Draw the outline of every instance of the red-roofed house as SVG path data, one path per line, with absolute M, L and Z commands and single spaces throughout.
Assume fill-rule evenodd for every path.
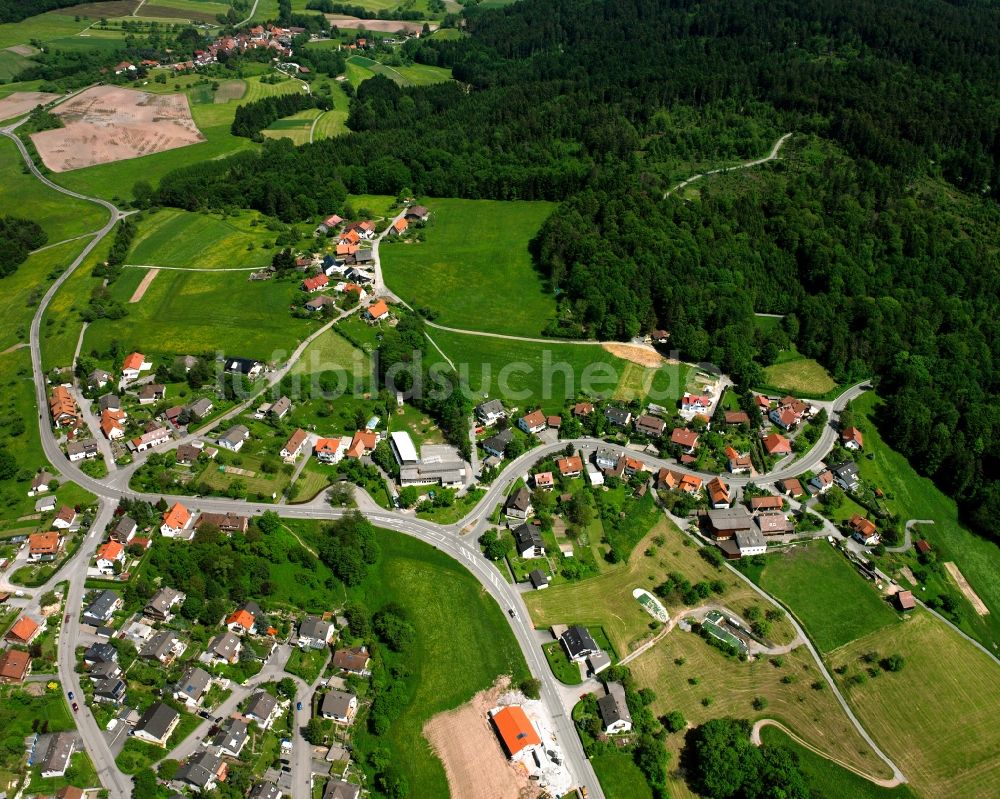
M 403 217 L 401 217 L 395 221 L 392 226 L 392 234 L 397 235 L 403 234 L 408 228 L 408 221 Z
M 116 541 L 109 541 L 101 546 L 97 551 L 96 556 L 96 566 L 97 570 L 104 574 L 114 574 L 115 563 L 124 563 L 125 557 L 125 551 L 123 545 Z
M 27 616 L 21 616 L 6 634 L 6 639 L 13 643 L 26 645 L 32 642 L 44 629 L 44 618 L 41 625 L 31 618 Z
M 859 450 L 863 448 L 863 437 L 861 431 L 857 428 L 852 426 L 844 429 L 841 435 L 841 440 L 845 448 L 855 451 Z
M 55 560 L 62 548 L 63 539 L 59 532 L 55 531 L 33 534 L 28 537 L 28 562 L 42 562 Z
M 720 477 L 715 477 L 706 484 L 710 502 L 713 508 L 720 509 L 728 507 L 730 499 L 730 492 L 728 487 Z
M 522 708 L 516 705 L 512 705 L 491 712 L 490 717 L 504 748 L 510 759 L 517 759 L 524 754 L 530 753 L 531 748 L 541 744 L 541 739 Z
M 554 487 L 554 478 L 552 472 L 544 472 L 534 475 L 534 481 L 535 487 L 547 491 L 551 491 Z
M 389 309 L 385 301 L 380 299 L 370 305 L 365 309 L 364 314 L 365 318 L 372 322 L 376 322 L 381 320 L 389 315 Z
M 22 650 L 8 649 L 0 656 L 0 684 L 20 684 L 30 672 L 31 660 L 30 654 Z
M 366 431 L 357 431 L 354 436 L 346 453 L 347 457 L 358 459 L 365 455 L 370 454 L 375 448 L 377 444 L 377 436 L 374 432 Z
M 728 460 L 728 466 L 729 470 L 732 474 L 749 473 L 752 467 L 752 462 L 749 453 L 745 454 L 738 453 L 732 446 L 727 446 L 725 450 L 725 454 Z
M 171 507 L 163 516 L 163 522 L 160 529 L 162 534 L 166 537 L 171 537 L 183 536 L 191 528 L 192 516 L 185 506 L 178 502 Z
M 299 454 L 308 437 L 307 432 L 300 428 L 295 430 L 282 449 L 280 453 L 281 457 L 287 461 L 294 460 Z
M 790 454 L 792 451 L 792 445 L 790 440 L 778 433 L 771 433 L 763 438 L 762 442 L 767 453 L 773 455 L 779 455 Z
M 324 273 L 313 277 L 307 278 L 302 282 L 302 287 L 306 292 L 311 293 L 321 290 L 329 285 L 329 279 Z
M 569 456 L 557 460 L 557 465 L 562 476 L 571 478 L 580 476 L 583 469 L 583 462 L 581 456 Z
M 122 370 L 123 377 L 127 380 L 132 380 L 137 379 L 142 371 L 146 371 L 152 368 L 152 364 L 146 361 L 143 353 L 133 352 L 124 359 Z
M 227 616 L 223 624 L 232 632 L 241 634 L 245 632 L 250 632 L 254 629 L 255 619 L 253 614 L 246 609 L 240 608 Z
M 849 520 L 848 525 L 853 532 L 853 537 L 860 542 L 868 546 L 873 546 L 879 543 L 880 538 L 878 534 L 876 525 L 869 520 L 856 514 Z
M 518 420 L 519 427 L 525 432 L 531 434 L 536 434 L 546 429 L 547 425 L 547 420 L 545 415 L 540 410 L 536 410 L 528 414 Z

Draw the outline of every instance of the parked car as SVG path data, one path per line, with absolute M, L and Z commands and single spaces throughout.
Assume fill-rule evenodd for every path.
M 73 702 L 72 704 L 72 708 L 74 713 L 78 712 L 79 708 L 77 703 Z
M 296 705 L 296 709 L 297 711 L 301 711 L 302 709 L 302 703 L 300 700 Z
M 74 693 L 73 691 L 69 691 L 68 694 L 68 699 L 72 701 L 74 698 Z

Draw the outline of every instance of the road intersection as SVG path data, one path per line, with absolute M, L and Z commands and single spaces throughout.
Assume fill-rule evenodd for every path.
M 565 691 L 546 664 L 521 595 L 478 550 L 478 533 L 487 526 L 489 515 L 514 483 L 537 459 L 560 452 L 569 444 L 584 451 L 600 446 L 626 450 L 595 439 L 582 438 L 534 448 L 507 465 L 472 511 L 454 524 L 442 525 L 417 519 L 411 512 L 382 510 L 364 502 L 364 515 L 379 526 L 412 536 L 438 548 L 466 566 L 503 610 L 532 674 L 541 681 L 541 698 L 551 715 L 566 764 L 578 784 L 587 788 L 590 796 L 599 799 L 605 796 L 582 746 L 564 702 Z M 59 676 L 64 688 L 83 696 L 75 669 L 75 651 L 80 632 L 77 612 L 82 602 L 88 564 L 120 499 L 127 496 L 155 502 L 162 497 L 129 491 L 129 481 L 139 463 L 113 471 L 103 480 L 93 479 L 67 460 L 45 416 L 40 411 L 38 421 L 44 454 L 63 475 L 99 497 L 99 512 L 78 552 L 66 563 L 51 583 L 68 581 L 67 607 L 70 619 L 61 630 L 59 642 Z M 47 383 L 42 366 L 40 344 L 41 320 L 51 299 L 66 280 L 121 219 L 128 215 L 108 201 L 68 190 L 40 174 L 14 130 L 16 124 L 0 130 L 0 134 L 15 141 L 33 176 L 55 191 L 100 205 L 109 211 L 109 219 L 67 269 L 45 292 L 30 325 L 30 348 L 38 409 L 47 407 Z M 199 511 L 235 512 L 253 516 L 270 509 L 286 518 L 337 519 L 346 512 L 329 506 L 322 496 L 307 504 L 278 506 L 221 498 L 163 497 L 168 500 L 196 504 Z M 110 748 L 91 713 L 82 705 L 77 717 L 81 738 L 111 799 L 131 797 L 131 779 L 116 767 Z M 830 424 L 810 452 L 780 471 L 756 479 L 776 480 L 801 474 L 819 464 L 835 443 L 836 430 Z M 307 799 L 310 787 L 308 747 L 298 734 L 295 747 L 300 751 L 293 764 L 293 799 Z M 289 357 L 286 363 L 267 378 L 266 387 L 273 386 L 287 373 L 312 341 L 331 327 L 339 316 L 310 335 Z M 627 451 L 653 470 L 666 466 L 682 473 L 691 471 L 643 452 Z M 243 412 L 256 396 L 234 407 L 198 435 L 172 442 L 174 446 L 204 435 L 206 431 Z M 860 385 L 852 387 L 827 406 L 831 417 L 865 389 Z M 852 714 L 851 719 L 877 752 L 900 777 L 898 770 L 869 738 Z M 735 477 L 731 482 L 739 488 L 751 479 Z M 388 294 L 378 268 L 377 288 Z M 300 729 L 307 719 L 298 711 L 295 720 Z

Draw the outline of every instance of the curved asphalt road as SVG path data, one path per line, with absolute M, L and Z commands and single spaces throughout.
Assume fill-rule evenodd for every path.
M 514 480 L 540 457 L 563 449 L 568 443 L 585 450 L 608 445 L 593 439 L 581 439 L 534 449 L 512 462 L 492 485 L 475 509 L 454 525 L 437 525 L 397 511 L 367 511 L 366 516 L 375 524 L 419 538 L 453 557 L 471 571 L 504 611 L 514 610 L 508 621 L 531 671 L 542 683 L 541 696 L 554 720 L 555 730 L 568 767 L 578 785 L 586 786 L 594 799 L 603 799 L 604 794 L 561 700 L 560 687 L 540 653 L 528 614 L 520 595 L 480 553 L 474 532 L 486 525 L 488 513 L 496 505 Z M 60 580 L 70 579 L 67 607 L 71 619 L 61 632 L 59 652 L 59 675 L 63 685 L 79 694 L 79 678 L 75 671 L 75 645 L 80 627 L 76 613 L 82 601 L 87 565 L 119 498 L 126 495 L 157 501 L 159 496 L 129 492 L 128 481 L 136 466 L 115 472 L 104 482 L 91 478 L 67 460 L 41 411 L 38 419 L 43 449 L 50 463 L 62 473 L 100 498 L 100 511 L 83 546 L 59 574 Z M 56 291 L 122 217 L 128 215 L 109 202 L 65 189 L 42 175 L 32 162 L 22 142 L 11 132 L 16 125 L 0 129 L 0 133 L 14 141 L 34 176 L 53 190 L 75 198 L 96 203 L 109 210 L 108 222 L 46 292 L 31 322 L 30 345 L 38 409 L 46 408 L 46 382 L 40 361 L 40 319 Z M 76 715 L 82 739 L 112 799 L 124 799 L 131 795 L 131 780 L 117 769 L 107 743 L 86 707 Z M 229 499 L 177 497 L 178 501 L 196 504 L 201 511 L 231 511 L 254 515 L 266 507 L 290 518 L 339 518 L 344 512 L 323 505 L 322 498 L 303 506 L 268 506 Z M 830 426 L 808 455 L 769 480 L 804 472 L 819 462 L 833 444 L 835 432 Z M 281 378 L 314 338 L 330 326 L 325 325 L 297 348 L 283 368 L 270 377 L 269 386 Z M 852 713 L 827 675 L 846 712 L 859 731 L 901 779 L 900 771 L 879 750 Z M 308 782 L 296 767 L 295 799 L 305 799 Z M 855 385 L 838 398 L 831 409 L 835 410 L 865 389 Z M 629 453 L 656 469 L 669 463 L 642 453 Z M 247 400 L 213 424 L 240 413 L 253 400 Z M 750 480 L 733 479 L 735 486 Z

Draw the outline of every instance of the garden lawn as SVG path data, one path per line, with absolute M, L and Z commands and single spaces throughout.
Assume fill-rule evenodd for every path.
M 542 646 L 546 660 L 554 675 L 559 681 L 567 685 L 577 685 L 582 683 L 582 679 L 580 669 L 577 663 L 570 661 L 560 641 L 553 641 Z
M 716 601 L 741 610 L 751 604 L 766 609 L 757 596 L 742 580 L 727 571 L 715 569 L 700 557 L 695 546 L 683 544 L 688 540 L 667 518 L 663 518 L 635 548 L 627 563 L 609 565 L 601 574 L 578 581 L 553 585 L 543 591 L 532 591 L 523 596 L 535 628 L 545 628 L 557 624 L 581 623 L 595 630 L 602 627 L 616 653 L 622 658 L 652 635 L 650 625 L 654 620 L 632 595 L 633 588 L 642 587 L 652 591 L 671 572 L 680 572 L 693 584 L 702 580 L 722 580 L 726 587 L 724 594 L 705 601 Z M 794 635 L 790 623 L 786 620 L 773 624 L 771 636 L 776 642 L 790 641 Z M 666 600 L 665 606 L 673 617 L 683 606 Z M 654 543 L 658 536 L 663 536 L 663 546 Z M 646 550 L 652 550 L 652 556 L 645 555 Z
M 447 796 L 448 790 L 443 766 L 433 755 L 422 733 L 424 724 L 437 713 L 455 708 L 469 700 L 475 693 L 489 687 L 501 674 L 512 674 L 516 681 L 527 677 L 527 667 L 502 611 L 462 565 L 428 545 L 397 533 L 378 532 L 382 556 L 362 585 L 350 591 L 350 596 L 374 611 L 391 601 L 407 609 L 418 636 L 407 661 L 409 702 L 386 736 L 375 738 L 362 729 L 355 728 L 353 744 L 361 755 L 377 748 L 388 748 L 391 760 L 407 779 L 411 796 Z
M 384 240 L 380 252 L 386 284 L 415 307 L 427 307 L 438 313 L 435 322 L 446 326 L 532 337 L 537 337 L 555 312 L 555 301 L 532 264 L 527 245 L 554 207 L 551 203 L 535 202 L 436 199 L 426 201 L 432 214 L 424 229 L 425 241 L 409 243 Z
M 635 763 L 630 753 L 622 752 L 609 752 L 593 756 L 591 762 L 606 799 L 654 799 L 644 775 Z
M 928 539 L 937 553 L 938 561 L 954 561 L 991 612 L 986 617 L 979 617 L 968 603 L 962 600 L 963 616 L 962 628 L 989 647 L 1000 645 L 1000 545 L 976 535 L 960 523 L 955 502 L 939 490 L 931 480 L 918 474 L 904 456 L 893 450 L 883 440 L 873 420 L 880 401 L 873 393 L 866 393 L 852 403 L 852 409 L 865 438 L 865 452 L 873 455 L 873 460 L 863 457 L 858 460 L 861 476 L 882 490 L 886 495 L 885 504 L 901 519 L 932 519 L 935 524 L 918 526 L 919 533 Z
M 252 212 L 243 212 L 233 217 L 223 217 L 216 214 L 196 213 L 173 209 L 163 209 L 143 218 L 139 225 L 131 250 L 126 257 L 127 264 L 194 268 L 243 269 L 264 267 L 270 265 L 275 234 L 263 225 L 251 226 L 252 221 L 261 221 L 261 216 Z
M 267 361 L 284 359 L 314 328 L 313 322 L 289 317 L 288 307 L 300 294 L 297 283 L 279 280 L 250 282 L 245 272 L 210 272 L 160 271 L 138 303 L 127 303 L 147 271 L 142 269 L 127 269 L 111 288 L 111 294 L 127 305 L 128 315 L 123 321 L 99 320 L 89 326 L 85 336 L 85 350 L 105 351 L 114 338 L 128 343 L 126 348 L 154 354 L 182 354 L 215 352 Z
M 294 649 L 284 667 L 285 672 L 301 677 L 307 684 L 312 685 L 319 676 L 330 655 L 329 650 L 325 647 L 321 649 L 315 649 L 303 650 L 299 648 Z
M 87 788 L 98 788 L 101 784 L 87 752 L 78 750 L 73 753 L 68 769 L 62 777 L 42 778 L 40 775 L 41 765 L 32 769 L 28 791 L 42 795 L 52 795 L 67 786 Z
M 840 766 L 836 763 L 817 754 L 793 740 L 781 730 L 774 727 L 764 727 L 761 731 L 761 738 L 764 745 L 781 747 L 794 753 L 798 761 L 799 770 L 805 778 L 808 786 L 816 797 L 850 797 L 854 799 L 915 799 L 915 794 L 905 785 L 890 789 L 875 784 Z
M 849 703 L 868 731 L 902 770 L 919 796 L 954 798 L 1000 796 L 1000 726 L 995 722 L 1000 715 L 1000 694 L 996 689 L 1000 676 L 997 664 L 928 613 L 918 608 L 904 623 L 857 640 L 830 656 L 832 667 L 849 667 L 842 683 Z M 897 653 L 905 658 L 904 668 L 898 673 L 881 672 L 858 686 L 849 679 L 862 670 L 861 656 L 871 651 L 882 657 Z
M 541 343 L 515 341 L 450 332 L 427 328 L 429 335 L 454 364 L 478 398 L 486 394 L 504 399 L 506 404 L 524 409 L 540 407 L 547 413 L 560 413 L 566 402 L 580 394 L 611 396 L 623 380 L 634 386 L 633 365 L 610 354 L 597 344 Z M 645 396 L 648 400 L 670 406 L 684 393 L 689 368 L 683 365 L 666 365 L 656 369 L 647 369 L 651 388 Z M 435 350 L 427 357 L 431 363 L 442 360 Z
M 785 604 L 797 617 L 820 650 L 828 653 L 849 642 L 891 625 L 899 623 L 899 617 L 880 596 L 874 586 L 857 573 L 844 556 L 822 539 L 809 544 L 796 546 L 780 554 L 769 556 L 760 580 L 761 587 Z

